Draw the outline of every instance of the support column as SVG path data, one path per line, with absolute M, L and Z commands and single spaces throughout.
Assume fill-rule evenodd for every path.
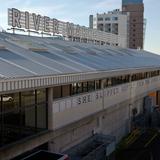
M 101 80 L 101 88 L 103 91 L 103 97 L 102 102 L 103 110 L 105 108 L 104 105 L 104 100 L 105 96 L 104 92 L 105 86 L 104 87 L 105 80 L 103 80 L 105 79 Z
M 53 130 L 53 123 L 54 125 L 53 120 L 53 88 L 48 88 L 48 128 L 49 130 Z
M 105 88 L 104 84 L 105 82 L 104 78 L 102 81 L 101 79 L 101 89 L 104 89 Z

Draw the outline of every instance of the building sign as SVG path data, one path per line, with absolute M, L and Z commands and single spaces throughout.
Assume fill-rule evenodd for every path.
M 26 29 L 26 31 L 34 31 L 41 32 L 50 33 L 54 35 L 56 34 L 60 34 L 64 36 L 65 37 L 76 37 L 89 40 L 92 41 L 100 41 L 107 42 L 109 39 L 111 34 L 93 29 L 88 28 L 83 26 L 76 25 L 72 23 L 60 21 L 56 19 L 48 17 L 49 16 L 42 16 L 38 14 L 32 13 L 26 12 L 28 11 L 23 12 L 18 10 L 19 9 L 11 8 L 13 9 L 8 9 L 8 25 L 13 27 L 14 28 L 19 28 Z
M 8 9 L 8 25 L 9 25 L 15 28 L 21 28 L 29 30 L 40 31 L 50 33 L 59 33 L 58 30 L 59 21 L 55 19 L 52 19 L 46 16 L 36 15 L 35 13 L 23 12 L 19 11 L 18 9 L 12 8 L 13 9 Z

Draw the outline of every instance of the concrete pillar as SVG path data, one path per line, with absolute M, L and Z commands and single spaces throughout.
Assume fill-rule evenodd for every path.
M 49 130 L 53 130 L 53 123 L 54 125 L 53 120 L 53 105 L 52 107 L 53 103 L 53 88 L 48 88 L 48 128 Z
M 105 80 L 101 80 L 101 89 L 103 90 L 103 94 L 102 105 L 104 110 L 105 108 L 104 104 L 104 100 L 105 96 L 104 93 L 105 85 L 104 87 Z
M 54 127 L 53 112 L 53 105 L 52 107 L 53 103 L 53 88 L 48 88 L 48 130 L 52 130 L 53 132 Z M 54 141 L 52 140 L 51 139 L 48 143 L 48 150 L 50 151 L 54 151 Z
M 104 89 L 105 88 L 104 84 L 105 82 L 104 78 L 102 81 L 101 79 L 101 89 Z
M 130 134 L 131 130 L 132 125 L 131 127 L 132 119 L 132 104 L 129 104 L 128 108 L 129 106 L 128 112 L 129 110 L 128 114 L 129 124 L 128 128 L 129 126 L 129 132 Z
M 129 83 L 132 82 L 132 75 L 133 74 L 129 75 Z

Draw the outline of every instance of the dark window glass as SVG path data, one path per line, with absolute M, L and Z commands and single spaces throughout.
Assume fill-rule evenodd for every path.
M 101 80 L 96 80 L 96 89 L 101 89 Z
M 17 93 L 13 93 L 15 94 L 7 94 L 2 96 L 3 106 L 3 112 L 7 112 L 15 110 L 19 110 L 19 94 Z
M 110 77 L 108 80 L 107 78 L 107 86 L 112 86 L 112 81 Z
M 103 18 L 101 17 L 97 19 L 99 20 L 97 21 L 103 21 Z
M 118 19 L 118 17 L 112 17 L 112 21 L 113 20 L 117 21 Z
M 37 93 L 37 103 L 47 102 L 46 101 L 46 89 L 41 89 L 36 91 Z
M 72 95 L 73 95 L 77 93 L 77 85 L 78 84 L 74 83 L 72 85 Z
M 110 21 L 110 17 L 106 17 L 105 19 L 106 21 Z
M 35 105 L 32 106 L 28 107 L 27 107 L 22 111 L 23 121 L 23 126 L 31 128 L 34 130 L 36 126 L 36 119 L 35 121 L 36 115 L 35 116 L 36 112 L 35 114 L 36 109 L 35 111 Z
M 55 86 L 57 87 L 53 87 L 53 99 L 60 98 L 62 97 L 62 90 L 61 86 Z
M 89 81 L 88 84 L 88 91 L 94 91 L 95 89 L 95 81 Z
M 70 96 L 70 85 L 66 85 L 62 86 L 62 97 L 65 97 Z
M 108 87 L 108 79 L 104 79 L 106 80 L 103 80 L 104 86 L 104 88 Z
M 37 128 L 40 129 L 46 128 L 46 117 L 47 119 L 46 114 L 46 104 L 40 104 L 42 105 L 37 105 Z
M 47 120 L 46 114 L 47 108 L 46 93 L 45 89 L 40 89 L 42 90 L 29 91 L 20 93 L 6 94 L 1 96 L 0 101 L 0 124 L 1 122 L 0 129 L 0 146 L 11 143 L 32 135 L 47 128 L 46 122 Z M 36 104 L 39 103 L 38 105 Z
M 83 82 L 83 92 L 88 92 L 88 82 Z
M 77 83 L 76 88 L 77 86 L 77 93 L 82 93 L 82 83 Z
M 21 96 L 22 94 L 21 98 L 22 104 L 24 106 L 30 106 L 35 104 L 35 91 L 29 91 L 25 92 L 22 92 Z

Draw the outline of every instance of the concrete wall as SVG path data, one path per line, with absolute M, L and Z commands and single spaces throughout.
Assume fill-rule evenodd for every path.
M 85 94 L 81 96 L 76 96 L 72 98 L 69 98 L 62 100 L 57 101 L 53 103 L 53 119 L 54 129 L 57 129 L 62 127 L 66 125 L 74 122 L 88 116 L 98 112 L 102 110 L 103 108 L 102 102 L 102 97 L 100 97 L 100 93 L 102 92 L 97 92 L 95 93 Z M 98 97 L 95 96 L 97 95 Z
M 51 151 L 58 152 L 63 152 L 73 146 L 76 145 L 84 140 L 89 137 L 95 134 L 96 133 L 101 133 L 107 135 L 112 135 L 116 137 L 116 142 L 118 143 L 121 139 L 123 137 L 127 134 L 129 133 L 130 127 L 130 118 L 129 116 L 131 115 L 130 100 L 123 102 L 106 109 L 101 112 L 92 115 L 82 119 L 72 124 L 68 125 L 65 126 L 60 129 L 55 130 L 55 135 L 56 135 L 49 143 L 49 147 Z M 143 101 L 143 98 L 141 97 L 135 101 L 132 105 L 137 107 L 138 111 L 143 105 L 136 105 L 139 104 Z
M 54 101 L 52 105 L 53 109 L 53 125 L 54 123 L 53 129 L 57 129 L 74 122 L 84 118 L 98 112 L 102 111 L 115 105 L 124 102 L 128 100 L 130 100 L 130 104 L 131 104 L 135 101 L 135 97 L 144 94 L 144 96 L 146 96 L 151 92 L 155 90 L 156 90 L 159 85 L 159 81 L 160 77 L 154 77 L 146 80 L 142 80 L 117 86 L 108 88 L 98 91 L 94 92 L 71 97 L 62 99 L 57 101 Z

